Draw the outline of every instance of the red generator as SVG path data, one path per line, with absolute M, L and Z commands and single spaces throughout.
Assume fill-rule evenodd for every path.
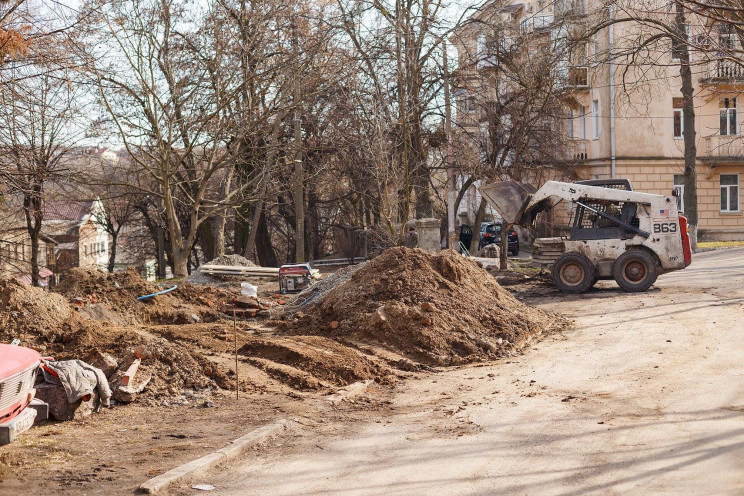
M 41 356 L 37 351 L 24 347 L 0 344 L 0 423 L 8 422 L 22 412 L 34 397 L 34 387 L 38 368 L 41 362 Z
M 279 282 L 280 294 L 293 293 L 298 293 L 313 283 L 313 270 L 309 264 L 305 263 L 300 263 L 296 264 L 286 264 L 281 266 L 279 270 Z

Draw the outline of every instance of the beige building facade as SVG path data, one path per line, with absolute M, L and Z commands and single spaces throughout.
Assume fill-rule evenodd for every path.
M 681 83 L 679 65 L 670 39 L 662 40 L 648 53 L 633 60 L 619 56 L 638 39 L 639 25 L 627 22 L 616 24 L 589 37 L 556 68 L 564 74 L 565 86 L 560 89 L 567 109 L 561 125 L 565 131 L 568 152 L 581 162 L 579 173 L 585 179 L 629 178 L 635 190 L 666 195 L 673 189 L 683 191 L 684 154 Z M 744 104 L 744 69 L 711 48 L 704 53 L 692 50 L 697 156 L 697 179 L 700 240 L 744 240 L 744 215 L 741 186 L 744 175 L 744 120 L 740 109 Z M 598 0 L 529 0 L 522 3 L 489 3 L 473 19 L 495 18 L 519 28 L 519 36 L 554 41 L 563 33 L 585 31 L 598 13 L 605 15 Z M 741 52 L 742 48 L 726 26 L 690 17 L 688 31 L 690 38 L 698 46 L 728 47 Z M 466 33 L 469 41 L 460 45 L 460 65 L 473 68 L 472 53 L 479 54 L 479 46 L 488 45 L 493 23 L 474 22 Z M 468 107 L 474 95 L 489 91 L 474 85 L 458 101 L 458 121 L 473 132 L 480 132 Z M 473 76 L 472 81 L 482 85 L 487 78 Z M 480 57 L 475 65 L 482 72 L 484 64 Z M 534 47 L 535 43 L 527 42 L 522 47 Z M 680 195 L 680 208 L 685 209 Z

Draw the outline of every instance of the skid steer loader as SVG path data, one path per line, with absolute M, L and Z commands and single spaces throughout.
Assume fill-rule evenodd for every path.
M 635 292 L 645 291 L 655 282 L 658 275 L 687 267 L 692 261 L 686 218 L 677 212 L 677 198 L 633 191 L 629 180 L 625 179 L 583 181 L 576 183 L 549 181 L 536 191 L 532 186 L 511 181 L 490 184 L 480 188 L 481 195 L 500 213 L 505 222 L 526 227 L 532 226 L 538 213 L 549 210 L 564 201 L 571 205 L 568 237 L 536 239 L 535 246 L 548 247 L 548 259 L 552 264 L 552 276 L 556 285 L 564 292 L 575 293 L 586 291 L 601 279 L 614 279 L 623 290 Z

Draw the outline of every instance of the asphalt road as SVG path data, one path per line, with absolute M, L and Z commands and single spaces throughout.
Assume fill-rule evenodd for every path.
M 727 249 L 698 254 L 689 269 L 660 277 L 653 289 L 643 294 L 621 293 L 613 282 L 602 282 L 597 289 L 583 296 L 549 295 L 538 302 L 541 307 L 559 310 L 576 318 L 576 330 L 544 340 L 522 356 L 483 367 L 458 369 L 407 382 L 393 400 L 397 414 L 383 419 L 371 415 L 368 423 L 309 428 L 281 444 L 270 447 L 199 481 L 216 485 L 216 495 L 365 495 L 618 494 L 721 495 L 744 494 L 744 249 Z

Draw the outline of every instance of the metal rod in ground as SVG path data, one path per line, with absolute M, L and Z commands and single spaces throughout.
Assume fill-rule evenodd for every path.
M 238 363 L 238 358 L 237 337 L 236 314 L 236 310 L 233 310 L 234 343 L 235 353 L 235 366 L 236 388 L 236 400 L 239 399 L 239 386 Z

